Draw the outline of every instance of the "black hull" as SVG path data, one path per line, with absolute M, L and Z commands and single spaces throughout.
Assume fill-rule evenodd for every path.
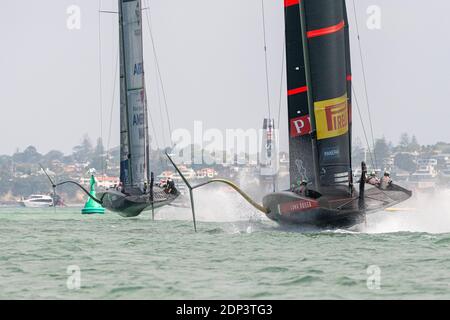
M 135 217 L 140 215 L 143 211 L 152 209 L 152 204 L 149 194 L 132 195 L 128 195 L 118 191 L 112 190 L 101 193 L 98 193 L 98 197 L 103 200 L 102 206 L 106 209 L 117 213 L 123 217 Z M 154 197 L 153 208 L 156 209 L 171 203 L 179 196 L 179 193 L 175 194 L 166 194 L 163 190 L 159 190 L 154 193 Z
M 365 197 L 363 202 L 360 201 L 358 196 L 348 197 L 322 197 L 315 199 L 300 195 L 289 191 L 270 194 L 264 197 L 263 202 L 264 207 L 269 208 L 268 218 L 280 224 L 318 227 L 321 228 L 347 228 L 364 222 L 366 214 L 380 211 L 404 201 L 411 197 L 411 192 L 398 186 L 393 185 L 389 190 L 383 190 L 373 187 L 368 188 L 365 192 Z
M 295 225 L 308 227 L 331 228 L 329 229 L 344 228 L 348 228 L 361 223 L 365 221 L 365 216 L 364 212 L 358 211 L 353 211 L 345 212 L 337 210 L 332 210 L 324 208 L 309 210 L 300 214 L 299 213 L 288 216 L 276 214 L 269 214 L 268 217 L 272 220 L 277 222 L 282 225 Z

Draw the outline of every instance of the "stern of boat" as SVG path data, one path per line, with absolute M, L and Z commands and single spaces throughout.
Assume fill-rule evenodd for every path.
M 358 208 L 358 203 L 357 198 L 349 198 L 331 199 L 322 196 L 316 199 L 296 194 L 292 192 L 287 191 L 285 192 L 279 192 L 270 194 L 264 197 L 263 202 L 264 207 L 268 208 L 270 211 L 267 215 L 270 219 L 282 224 L 290 224 L 310 226 L 338 228 L 351 226 L 364 221 L 364 216 Z

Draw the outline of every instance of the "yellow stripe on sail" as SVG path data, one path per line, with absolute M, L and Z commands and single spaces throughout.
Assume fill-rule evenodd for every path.
M 316 121 L 317 137 L 319 140 L 337 137 L 346 134 L 349 128 L 348 122 L 349 120 L 349 116 L 347 94 L 340 97 L 328 100 L 320 101 L 314 103 Z

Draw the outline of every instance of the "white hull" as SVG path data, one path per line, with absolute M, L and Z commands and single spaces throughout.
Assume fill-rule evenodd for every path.
M 52 207 L 52 204 L 44 203 L 35 203 L 24 201 L 25 202 L 21 202 L 25 207 L 32 208 L 45 208 Z
M 31 195 L 28 199 L 23 199 L 19 202 L 22 206 L 30 208 L 45 208 L 52 207 L 53 205 L 53 200 L 50 196 L 38 195 Z

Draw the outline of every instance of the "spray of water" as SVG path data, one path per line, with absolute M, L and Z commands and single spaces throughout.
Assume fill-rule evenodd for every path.
M 208 190 L 199 191 L 196 196 L 196 204 L 199 209 L 198 219 L 205 221 L 227 222 L 255 220 L 259 217 L 262 217 L 262 213 L 258 212 L 248 204 L 245 200 L 241 199 L 239 195 L 227 187 L 221 187 Z
M 450 190 L 440 190 L 433 193 L 415 194 L 414 197 L 398 206 L 398 210 L 381 212 L 368 215 L 367 223 L 356 227 L 356 229 L 346 230 L 348 232 L 381 233 L 404 232 L 450 233 Z M 195 190 L 195 203 L 197 220 L 205 222 L 225 222 L 234 224 L 238 233 L 249 233 L 258 228 L 257 223 L 268 220 L 264 215 L 253 208 L 235 192 L 228 187 L 215 185 L 211 187 Z M 254 179 L 249 179 L 249 173 L 239 173 L 238 183 L 247 192 L 260 201 L 263 195 L 270 191 L 264 190 L 263 186 L 254 182 Z M 157 218 L 186 220 L 191 219 L 191 211 L 189 207 L 188 196 L 186 195 L 186 208 L 172 208 L 166 209 L 159 214 Z
M 198 221 L 209 222 L 225 222 L 248 221 L 259 221 L 266 218 L 258 211 L 252 207 L 235 192 L 231 189 L 225 186 L 215 186 L 210 188 L 198 189 L 194 191 L 194 195 L 196 212 L 196 217 Z M 189 195 L 185 195 L 185 208 L 172 208 L 168 207 L 158 212 L 159 219 L 169 219 L 188 220 L 192 219 L 189 201 Z
M 368 216 L 367 225 L 361 227 L 361 231 L 369 233 L 380 233 L 403 232 L 401 231 L 412 232 L 441 233 L 450 233 L 450 190 L 440 190 L 434 193 L 417 194 L 411 199 L 397 208 L 405 208 L 405 211 L 384 212 L 371 215 Z

